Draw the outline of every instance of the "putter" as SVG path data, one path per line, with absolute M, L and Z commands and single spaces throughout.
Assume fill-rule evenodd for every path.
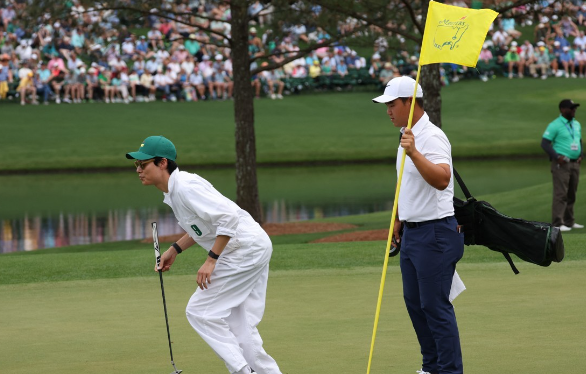
M 162 297 L 163 301 L 165 318 L 166 324 L 169 347 L 171 361 L 174 371 L 170 374 L 178 374 L 182 373 L 182 370 L 178 370 L 175 365 L 173 357 L 171 342 L 169 327 L 165 297 L 163 281 L 162 270 L 158 270 L 159 274 L 162 293 Z M 157 268 L 160 264 L 161 256 L 159 247 L 157 227 L 157 223 L 153 221 L 152 225 L 153 239 Z

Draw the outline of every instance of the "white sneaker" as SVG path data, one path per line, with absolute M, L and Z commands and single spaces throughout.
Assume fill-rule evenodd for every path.
M 421 369 L 419 370 L 417 370 L 416 373 L 419 374 L 431 374 L 428 372 L 426 372 Z
M 57 103 L 55 104 L 60 104 L 61 102 L 60 98 L 58 97 L 57 97 L 55 102 Z
M 566 232 L 571 230 L 571 228 L 564 225 L 560 225 L 562 226 L 559 226 L 560 231 L 562 232 Z
M 571 76 L 573 78 L 577 78 L 577 75 L 574 73 L 572 73 Z
M 584 228 L 584 225 L 578 224 L 576 223 L 575 222 L 571 228 L 577 229 L 581 229 Z
M 277 98 L 279 99 L 283 99 L 283 98 L 282 94 L 277 94 Z
M 270 94 L 271 99 L 274 99 L 272 100 L 276 99 L 276 95 L 273 93 L 274 94 Z

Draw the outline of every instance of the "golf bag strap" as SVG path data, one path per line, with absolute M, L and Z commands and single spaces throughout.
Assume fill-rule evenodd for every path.
M 509 254 L 505 252 L 501 252 L 504 256 L 508 262 L 511 268 L 516 275 L 519 274 L 519 271 L 514 264 L 512 260 L 512 259 Z
M 458 173 L 454 166 L 453 168 L 454 174 L 454 175 L 461 189 L 465 195 L 466 199 L 470 199 L 472 196 L 461 177 Z

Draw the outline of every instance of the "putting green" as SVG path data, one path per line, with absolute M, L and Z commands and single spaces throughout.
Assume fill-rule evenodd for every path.
M 58 374 L 77 373 L 166 373 L 171 372 L 158 277 L 154 272 L 152 276 L 116 279 L 104 279 L 0 285 L 0 347 L 3 372 Z M 468 289 L 454 302 L 460 328 L 466 371 L 477 373 L 521 373 L 544 374 L 570 372 L 584 366 L 583 312 L 586 307 L 584 260 L 564 262 L 545 268 L 518 262 L 522 274 L 515 276 L 506 263 L 464 263 L 457 268 Z M 381 271 L 377 266 L 345 269 L 279 270 L 270 274 L 266 316 L 260 326 L 267 351 L 277 359 L 284 373 L 365 373 Z M 399 269 L 393 266 L 389 270 L 371 373 L 414 373 L 420 366 L 418 346 L 402 301 Z M 223 364 L 190 327 L 184 315 L 184 307 L 195 286 L 195 275 L 170 275 L 164 278 L 176 365 L 186 373 L 227 373 Z

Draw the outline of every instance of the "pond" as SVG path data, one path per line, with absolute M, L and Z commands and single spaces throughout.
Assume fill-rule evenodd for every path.
M 160 236 L 181 233 L 172 212 L 162 201 L 162 193 L 152 186 L 146 187 L 141 185 L 134 171 L 130 168 L 129 172 L 101 173 L 13 175 L 0 177 L 0 253 L 74 245 L 148 238 L 151 234 L 150 223 L 157 220 Z M 272 168 L 258 168 L 259 190 L 264 220 L 271 223 L 298 221 L 319 218 L 361 214 L 392 209 L 396 177 L 394 165 L 388 164 L 354 165 Z M 455 164 L 474 196 L 507 191 L 548 182 L 550 178 L 547 160 L 521 160 L 517 161 L 459 161 Z M 228 198 L 235 199 L 235 177 L 233 169 L 210 170 L 186 167 L 186 171 L 195 172 L 208 180 Z M 456 187 L 457 195 L 462 196 L 461 191 Z

